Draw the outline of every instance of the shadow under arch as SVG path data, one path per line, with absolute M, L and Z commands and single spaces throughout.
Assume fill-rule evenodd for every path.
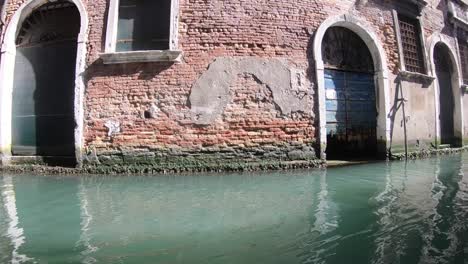
M 328 18 L 320 25 L 315 34 L 313 41 L 313 57 L 315 61 L 315 72 L 317 84 L 318 100 L 319 122 L 320 155 L 322 159 L 326 159 L 326 154 L 325 152 L 327 144 L 326 123 L 325 91 L 324 64 L 322 56 L 322 45 L 323 39 L 327 30 L 332 27 L 344 27 L 356 33 L 366 44 L 372 56 L 374 64 L 376 93 L 377 124 L 376 135 L 377 133 L 378 151 L 381 154 L 387 154 L 390 140 L 390 120 L 388 117 L 390 107 L 389 100 L 389 95 L 390 91 L 389 86 L 387 61 L 384 49 L 377 36 L 367 23 L 354 16 L 347 14 Z
M 435 126 L 436 144 L 438 144 L 441 138 L 441 122 L 439 116 L 441 112 L 440 105 L 440 92 L 439 81 L 437 77 L 434 55 L 437 45 L 441 45 L 449 56 L 449 59 L 453 67 L 453 71 L 451 75 L 451 83 L 454 100 L 453 118 L 454 130 L 454 145 L 458 146 L 462 146 L 464 129 L 463 108 L 463 96 L 461 87 L 462 83 L 461 74 L 461 66 L 457 56 L 452 52 L 456 49 L 450 44 L 451 42 L 449 38 L 439 33 L 434 33 L 429 39 L 430 47 L 429 45 L 430 69 L 431 75 L 436 78 L 437 82 L 434 82 L 434 95 L 435 115 Z
M 50 2 L 47 0 L 26 0 L 15 12 L 6 27 L 5 34 L 1 48 L 0 79 L 0 111 L 0 141 L 0 154 L 2 164 L 10 164 L 12 157 L 11 149 L 12 141 L 12 94 L 14 82 L 14 71 L 16 56 L 16 39 L 20 29 L 27 18 L 39 7 Z M 84 102 L 84 92 L 85 88 L 84 81 L 84 76 L 86 64 L 86 57 L 87 49 L 86 45 L 88 37 L 88 27 L 89 19 L 84 5 L 81 0 L 66 0 L 76 7 L 80 15 L 80 28 L 77 40 L 76 63 L 75 68 L 74 91 L 74 113 L 75 127 L 74 132 L 75 158 L 78 165 L 81 164 L 83 148 Z

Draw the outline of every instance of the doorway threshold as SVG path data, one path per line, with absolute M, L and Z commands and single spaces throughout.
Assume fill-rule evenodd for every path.
M 55 167 L 63 167 L 72 168 L 76 167 L 76 158 L 72 156 L 12 156 L 10 159 L 10 165 L 37 165 Z
M 355 165 L 359 165 L 373 163 L 380 161 L 375 159 L 373 160 L 328 160 L 327 159 L 326 164 L 328 168 L 339 167 L 350 166 Z
M 439 144 L 438 147 L 438 149 L 449 149 L 454 147 L 450 144 Z

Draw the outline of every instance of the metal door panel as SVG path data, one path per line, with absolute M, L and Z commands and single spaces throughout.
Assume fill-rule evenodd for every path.
M 357 91 L 348 91 L 346 94 L 346 98 L 347 100 L 362 101 L 366 101 L 370 100 L 374 101 L 375 99 L 375 97 L 373 93 L 367 92 L 363 92 L 359 90 Z
M 341 111 L 345 112 L 344 111 L 346 105 L 346 101 L 342 100 L 326 100 L 326 110 L 329 111 L 336 111 L 334 112 Z
M 374 115 L 375 118 L 375 101 L 371 100 L 367 100 L 365 101 L 349 101 L 346 103 L 347 107 L 348 108 L 346 108 L 348 112 L 360 112 L 364 114 L 368 113 Z
M 373 83 L 374 81 L 374 76 L 373 74 L 352 72 L 345 72 L 346 78 L 347 81 L 352 83 L 353 82 L 355 81 L 363 83 Z
M 338 112 L 334 111 L 327 111 L 327 122 L 331 123 L 342 122 L 340 123 L 345 123 L 346 121 L 346 115 L 347 113 L 343 111 Z
M 13 98 L 12 135 L 12 153 L 16 155 L 72 156 L 74 152 L 74 112 L 73 108 L 76 49 L 76 42 L 65 41 L 45 46 L 41 45 L 17 49 L 14 80 Z
M 345 85 L 345 83 L 344 74 L 341 73 L 336 71 L 334 72 L 328 72 L 328 70 L 326 70 L 325 75 L 325 87 L 326 89 L 339 90 L 343 90 Z
M 348 81 L 347 84 L 348 91 L 361 91 L 368 92 L 375 87 L 373 83 L 369 83 L 355 82 Z
M 332 70 L 325 69 L 327 134 L 328 147 L 327 145 L 327 154 L 332 158 L 341 155 L 349 156 L 364 155 L 375 153 L 376 147 L 376 115 L 375 95 L 374 78 L 373 74 L 351 72 Z

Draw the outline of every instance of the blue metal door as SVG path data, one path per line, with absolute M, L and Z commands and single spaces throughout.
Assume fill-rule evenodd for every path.
M 373 74 L 342 71 L 327 69 L 325 73 L 326 112 L 327 130 L 327 154 L 328 158 L 353 157 L 375 155 L 376 151 L 376 116 L 375 87 Z

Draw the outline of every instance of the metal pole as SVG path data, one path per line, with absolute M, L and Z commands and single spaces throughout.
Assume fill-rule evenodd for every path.
M 405 155 L 406 161 L 408 158 L 408 148 L 407 129 L 407 125 L 405 108 L 405 104 L 406 100 L 403 95 L 403 89 L 402 82 L 400 79 L 400 94 L 401 98 L 400 98 L 402 106 L 403 120 L 404 133 L 405 149 Z

